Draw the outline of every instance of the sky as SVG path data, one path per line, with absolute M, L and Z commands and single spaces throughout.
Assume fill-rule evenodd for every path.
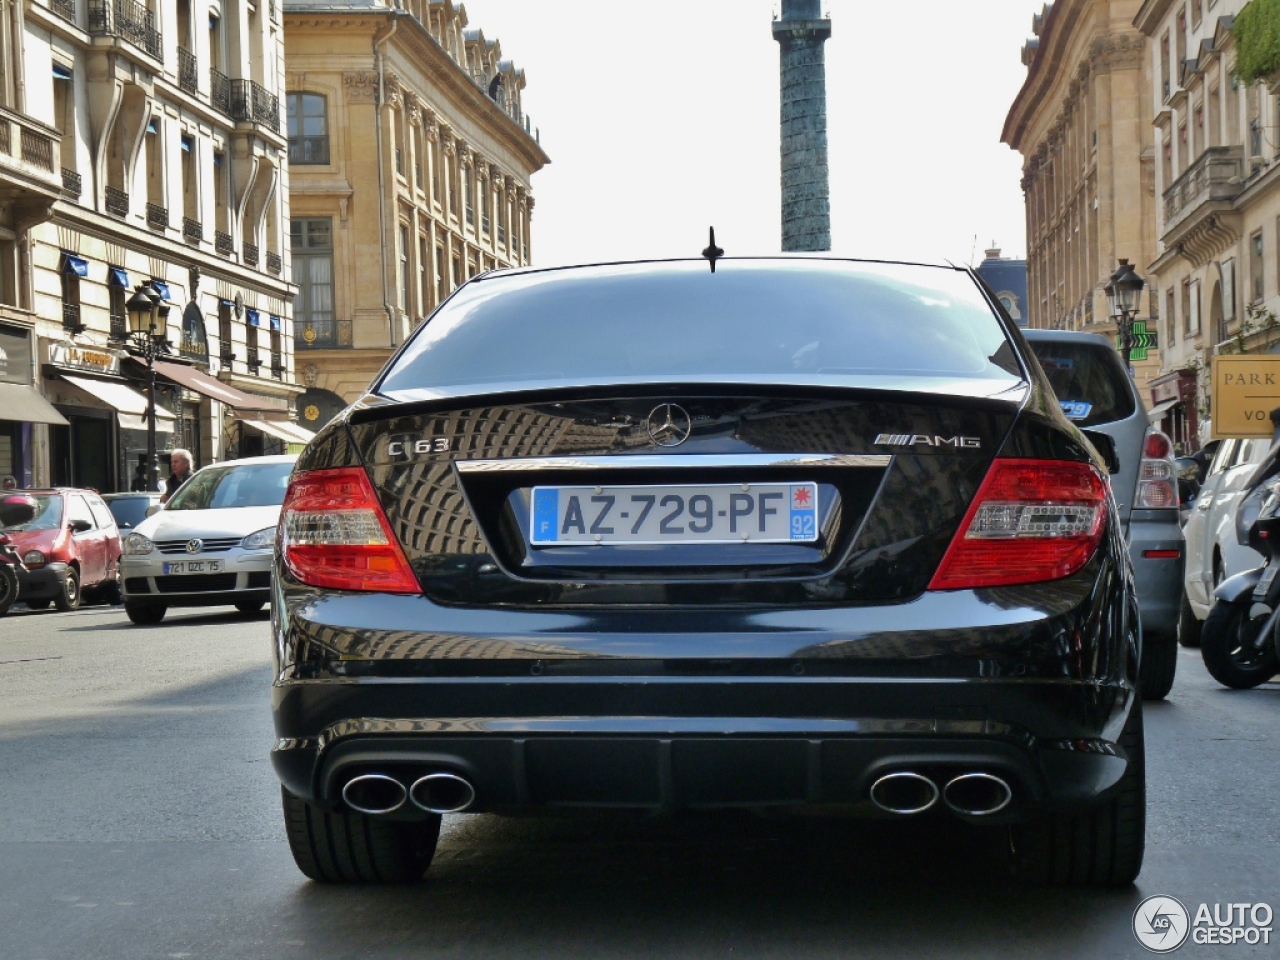
M 590 0 L 465 0 L 470 25 L 499 40 L 505 57 L 527 72 L 524 106 L 553 162 L 533 177 L 532 259 L 537 266 L 700 254 L 713 224 L 718 244 L 731 256 L 777 253 L 780 249 L 778 49 L 770 27 L 781 0 L 682 0 L 661 4 Z M 922 0 L 913 3 L 825 0 L 834 28 L 826 49 L 833 253 L 857 257 L 976 263 L 993 239 L 1008 257 L 1026 253 L 1020 156 L 999 141 L 1005 115 L 1026 74 L 1019 53 L 1043 0 Z

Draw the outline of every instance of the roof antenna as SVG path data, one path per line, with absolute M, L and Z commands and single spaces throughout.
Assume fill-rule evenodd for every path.
M 714 274 L 716 266 L 716 260 L 724 256 L 725 251 L 716 245 L 714 227 L 710 227 L 710 244 L 703 250 L 701 255 L 709 260 L 711 272 Z

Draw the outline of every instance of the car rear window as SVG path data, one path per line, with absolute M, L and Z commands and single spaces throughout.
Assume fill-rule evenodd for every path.
M 15 532 L 58 529 L 61 523 L 63 508 L 63 497 L 58 494 L 31 494 L 32 498 L 38 502 L 38 512 L 30 523 L 0 527 L 5 532 Z
M 578 383 L 636 383 L 670 381 L 840 383 L 878 377 L 999 381 L 998 390 L 1023 378 L 1000 322 L 975 282 L 965 273 L 947 268 L 818 260 L 721 261 L 714 275 L 705 261 L 612 265 L 489 277 L 465 286 L 432 316 L 391 366 L 377 389 L 392 396 L 399 392 L 457 394 L 460 387 L 556 385 Z
M 1127 374 L 1118 355 L 1110 347 L 1092 343 L 1031 340 L 1030 345 L 1046 374 L 1066 414 L 1077 426 L 1086 427 L 1122 420 L 1132 416 L 1136 409 Z
M 148 497 L 133 497 L 115 498 L 110 501 L 108 506 L 120 529 L 128 529 L 136 526 L 146 518 L 146 512 L 153 501 Z

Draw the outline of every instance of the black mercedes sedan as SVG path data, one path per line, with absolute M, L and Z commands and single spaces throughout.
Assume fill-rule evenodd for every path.
M 1067 418 L 1024 339 L 973 273 L 950 267 L 825 259 L 761 258 L 627 263 L 485 274 L 463 285 L 399 350 L 362 399 L 320 432 L 297 462 L 282 510 L 273 594 L 275 750 L 288 837 L 301 872 L 321 882 L 409 882 L 422 877 L 434 854 L 442 814 L 575 807 L 816 809 L 881 818 L 938 817 L 1007 833 L 1015 871 L 1037 882 L 1094 886 L 1128 885 L 1141 869 L 1145 832 L 1145 780 L 1139 670 L 1141 639 L 1130 565 L 1104 458 Z

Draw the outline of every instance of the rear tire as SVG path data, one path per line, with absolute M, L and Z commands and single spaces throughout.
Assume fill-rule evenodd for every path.
M 5 615 L 17 598 L 19 590 L 19 585 L 16 573 L 9 564 L 0 564 L 0 616 Z
M 1251 622 L 1248 618 L 1249 606 L 1245 603 L 1230 603 L 1219 601 L 1213 606 L 1203 625 L 1201 637 L 1201 654 L 1208 672 L 1220 683 L 1234 689 L 1251 689 L 1269 680 L 1280 669 L 1273 639 L 1265 650 L 1259 651 L 1250 650 L 1248 645 L 1254 635 L 1246 629 Z M 1263 624 L 1254 622 L 1255 630 Z
M 66 612 L 73 611 L 79 607 L 81 599 L 80 581 L 78 571 L 74 568 L 68 568 L 60 590 L 53 600 L 59 611 Z
M 1144 637 L 1144 645 L 1140 670 L 1141 693 L 1144 700 L 1163 700 L 1169 693 L 1175 680 L 1178 656 L 1178 645 L 1175 635 Z
M 127 616 L 136 625 L 155 625 L 162 621 L 167 611 L 167 607 L 163 605 L 126 602 L 124 605 Z
M 1177 637 L 1179 645 L 1188 648 L 1198 648 L 1201 643 L 1201 636 L 1202 622 L 1197 619 L 1184 590 L 1181 600 L 1177 626 Z
M 1030 822 L 1013 826 L 1011 834 L 1015 873 L 1021 878 L 1039 884 L 1079 887 L 1120 887 L 1130 885 L 1140 873 L 1145 849 L 1145 754 L 1141 700 L 1135 700 L 1119 741 L 1130 761 L 1112 799 L 1085 812 L 1046 811 L 1035 814 Z
M 286 831 L 291 851 L 298 867 L 304 875 L 319 883 L 360 883 L 407 884 L 419 881 L 431 863 L 439 837 L 441 816 L 434 816 L 424 821 L 405 822 L 380 819 L 353 812 L 333 812 L 301 799 L 281 788 Z

